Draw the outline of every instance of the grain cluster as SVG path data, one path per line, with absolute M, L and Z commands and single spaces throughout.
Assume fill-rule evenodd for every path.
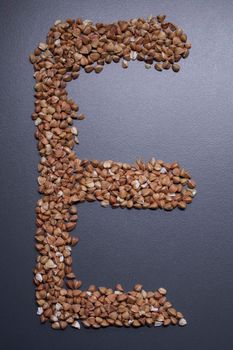
M 81 290 L 82 281 L 73 273 L 72 262 L 72 247 L 78 243 L 78 239 L 69 233 L 76 227 L 78 216 L 75 204 L 79 202 L 99 200 L 103 206 L 109 205 L 116 207 L 161 209 L 170 210 L 177 207 L 184 209 L 196 193 L 195 183 L 187 172 L 176 162 L 169 164 L 162 161 L 153 159 L 146 163 L 139 160 L 133 165 L 110 161 L 80 160 L 72 149 L 78 141 L 78 128 L 73 125 L 74 120 L 83 120 L 85 116 L 79 113 L 79 106 L 68 95 L 66 88 L 68 82 L 79 77 L 80 71 L 100 73 L 106 64 L 122 61 L 122 68 L 127 68 L 131 60 L 144 61 L 147 69 L 153 65 L 157 72 L 171 68 L 175 73 L 180 70 L 179 61 L 188 56 L 191 46 L 184 31 L 170 22 L 165 22 L 165 15 L 154 17 L 150 16 L 147 20 L 141 18 L 109 24 L 97 23 L 82 19 L 61 21 L 56 21 L 48 33 L 46 42 L 41 42 L 30 56 L 30 60 L 34 67 L 35 89 L 35 109 L 32 115 L 36 127 L 35 136 L 38 142 L 38 150 L 40 155 L 38 184 L 41 195 L 36 208 L 36 247 L 38 251 L 37 262 L 34 271 L 34 282 L 36 286 L 36 299 L 41 322 L 49 321 L 53 329 L 64 329 L 69 325 L 77 329 L 82 326 L 96 328 L 111 326 L 137 327 L 147 325 L 166 326 L 170 324 L 184 326 L 186 321 L 181 313 L 175 310 L 166 297 L 166 291 L 163 287 L 153 291 L 145 291 L 139 283 L 130 291 L 125 291 L 119 283 L 114 289 L 92 285 L 86 290 Z
M 73 202 L 80 202 L 87 201 L 91 202 L 96 200 L 100 201 L 103 207 L 110 205 L 114 207 L 131 208 L 143 209 L 142 208 L 171 210 L 177 207 L 181 209 L 185 209 L 187 204 L 191 202 L 196 193 L 196 183 L 190 177 L 189 172 L 181 168 L 177 162 L 171 163 L 165 163 L 161 160 L 155 160 L 153 157 L 149 162 L 145 163 L 139 159 L 133 164 L 114 162 L 110 160 L 104 161 L 92 160 L 94 161 L 76 159 L 74 170 L 76 182 L 71 198 Z

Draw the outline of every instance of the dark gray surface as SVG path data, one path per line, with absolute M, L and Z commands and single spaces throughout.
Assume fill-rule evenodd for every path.
M 1 110 L 0 128 L 1 138 L 1 248 L 0 261 L 2 282 L 1 287 L 1 329 L 0 342 L 4 349 L 60 349 L 64 348 L 95 349 L 172 349 L 197 350 L 216 349 L 231 350 L 233 346 L 232 319 L 233 268 L 232 257 L 233 245 L 232 230 L 233 159 L 232 86 L 232 17 L 233 1 L 60 1 L 9 1 L 2 0 L 0 4 L 1 25 L 1 92 L 0 96 Z M 41 326 L 37 317 L 31 271 L 34 267 L 36 254 L 33 247 L 35 227 L 34 207 L 37 199 L 36 169 L 38 160 L 35 141 L 33 137 L 34 127 L 29 117 L 33 110 L 33 70 L 27 59 L 28 55 L 45 36 L 50 26 L 57 18 L 80 17 L 106 22 L 163 13 L 186 31 L 193 45 L 189 59 L 182 62 L 182 68 L 179 74 L 144 69 L 143 64 L 132 62 L 128 70 L 122 70 L 120 64 L 107 66 L 99 76 L 82 74 L 79 80 L 69 85 L 70 94 L 80 105 L 80 110 L 88 115 L 87 120 L 80 122 L 80 146 L 76 149 L 81 158 L 111 159 L 130 162 L 141 156 L 146 160 L 153 156 L 168 161 L 177 160 L 189 170 L 198 184 L 198 195 L 186 211 L 160 212 L 100 208 L 99 203 L 79 205 L 79 225 L 75 232 L 80 238 L 80 244 L 73 252 L 75 271 L 84 282 L 84 288 L 90 283 L 111 286 L 120 281 L 128 290 L 138 281 L 143 283 L 145 289 L 154 289 L 162 285 L 168 289 L 168 297 L 187 318 L 189 323 L 186 328 L 172 327 L 166 329 L 160 328 L 122 329 L 110 328 L 96 331 L 83 329 L 79 331 L 69 329 L 64 332 L 53 332 L 49 326 Z

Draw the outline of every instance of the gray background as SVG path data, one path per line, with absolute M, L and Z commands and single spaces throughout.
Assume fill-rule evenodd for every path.
M 1 0 L 0 6 L 1 66 L 0 120 L 1 146 L 1 251 L 0 257 L 1 275 L 1 344 L 9 350 L 18 348 L 31 349 L 73 348 L 86 349 L 142 349 L 157 348 L 161 350 L 174 349 L 196 350 L 217 349 L 229 350 L 233 348 L 232 315 L 233 270 L 232 253 L 233 249 L 232 226 L 233 165 L 232 80 L 232 59 L 233 1 L 69 1 L 21 1 Z M 119 161 L 132 162 L 141 156 L 145 161 L 153 156 L 166 161 L 178 161 L 191 172 L 198 185 L 198 194 L 193 203 L 183 212 L 176 210 L 172 212 L 102 208 L 98 203 L 79 205 L 79 225 L 74 233 L 80 237 L 80 245 L 73 250 L 74 266 L 75 271 L 86 287 L 91 283 L 112 287 L 119 281 L 129 290 L 137 282 L 143 283 L 145 289 L 154 289 L 164 285 L 168 290 L 168 297 L 188 319 L 188 327 L 124 329 L 78 330 L 69 329 L 64 332 L 53 332 L 48 325 L 40 325 L 36 312 L 32 275 L 36 254 L 34 247 L 35 220 L 34 209 L 38 197 L 36 180 L 38 157 L 33 124 L 30 118 L 33 108 L 33 70 L 28 61 L 28 55 L 45 36 L 52 23 L 58 18 L 80 17 L 106 22 L 166 12 L 169 20 L 179 25 L 186 31 L 193 46 L 189 58 L 181 62 L 182 68 L 178 75 L 169 70 L 159 74 L 153 69 L 145 71 L 143 63 L 131 62 L 128 70 L 123 70 L 119 64 L 107 66 L 100 75 L 82 74 L 79 80 L 69 84 L 69 94 L 80 104 L 80 111 L 87 115 L 87 119 L 77 123 L 80 129 L 80 145 L 76 150 L 80 158 L 114 159 Z

